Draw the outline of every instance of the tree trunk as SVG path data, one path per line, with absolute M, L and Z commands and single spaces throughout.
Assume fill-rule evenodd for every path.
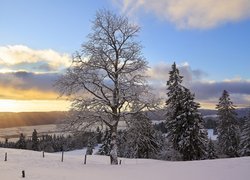
M 111 164 L 114 165 L 118 165 L 117 149 L 118 148 L 117 145 L 117 140 L 116 142 L 117 138 L 116 140 L 117 136 L 117 127 L 113 127 L 111 130 L 111 149 L 110 154 Z

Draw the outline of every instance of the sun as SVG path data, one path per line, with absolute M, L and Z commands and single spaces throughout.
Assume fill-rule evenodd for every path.
M 17 112 L 20 108 L 17 102 L 15 101 L 17 100 L 8 100 L 0 99 L 0 112 Z

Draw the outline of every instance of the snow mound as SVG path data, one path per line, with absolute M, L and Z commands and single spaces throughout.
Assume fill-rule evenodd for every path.
M 109 165 L 109 157 L 95 155 L 87 157 L 87 164 L 83 165 L 84 155 L 79 151 L 64 153 L 64 161 L 61 162 L 61 153 L 45 153 L 45 158 L 42 157 L 42 152 L 37 152 L 25 150 L 5 149 L 0 147 L 0 156 L 3 158 L 0 162 L 0 180 L 10 180 L 23 179 L 21 176 L 24 169 L 26 175 L 25 179 L 32 180 L 80 180 L 84 179 L 95 180 L 149 180 L 158 179 L 181 180 L 185 179 L 190 180 L 249 180 L 250 174 L 249 168 L 250 166 L 250 157 L 237 158 L 231 159 L 210 160 L 186 162 L 174 162 L 140 159 L 129 159 L 121 158 L 122 165 Z M 8 160 L 4 161 L 5 152 L 8 152 Z

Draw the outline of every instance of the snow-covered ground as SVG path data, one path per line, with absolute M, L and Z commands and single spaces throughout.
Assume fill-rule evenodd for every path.
M 136 159 L 122 159 L 122 165 L 109 165 L 109 157 L 103 156 L 88 156 L 87 161 L 87 165 L 83 165 L 83 151 L 76 151 L 65 153 L 64 162 L 61 162 L 61 154 L 49 153 L 45 153 L 45 158 L 42 157 L 42 153 L 33 151 L 9 149 L 0 148 L 0 157 L 2 157 L 0 163 L 0 180 L 12 180 L 23 179 L 21 176 L 21 171 L 25 170 L 26 175 L 25 179 L 34 180 L 81 180 L 85 179 L 90 180 L 151 180 L 159 180 L 163 179 L 170 180 L 203 180 L 249 180 L 250 176 L 250 157 L 237 158 L 231 159 L 210 160 L 186 162 L 171 162 L 154 160 Z M 6 151 L 8 154 L 8 161 L 4 161 L 4 155 Z
M 217 137 L 217 136 L 219 136 L 214 134 L 214 130 L 212 129 L 207 129 L 208 134 L 208 138 L 212 140 L 217 140 Z

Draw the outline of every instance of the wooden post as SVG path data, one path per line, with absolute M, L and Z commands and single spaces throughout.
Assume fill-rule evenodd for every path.
M 7 161 L 7 151 L 5 154 L 5 161 Z
M 44 159 L 45 156 L 44 151 L 42 151 L 42 155 Z
M 25 172 L 26 171 L 22 170 L 22 178 L 25 178 Z
M 119 160 L 119 165 L 121 165 L 122 160 Z
M 84 164 L 86 164 L 87 159 L 87 155 L 85 154 L 84 160 Z
M 61 163 L 62 162 L 63 162 L 64 155 L 64 151 L 62 151 Z

